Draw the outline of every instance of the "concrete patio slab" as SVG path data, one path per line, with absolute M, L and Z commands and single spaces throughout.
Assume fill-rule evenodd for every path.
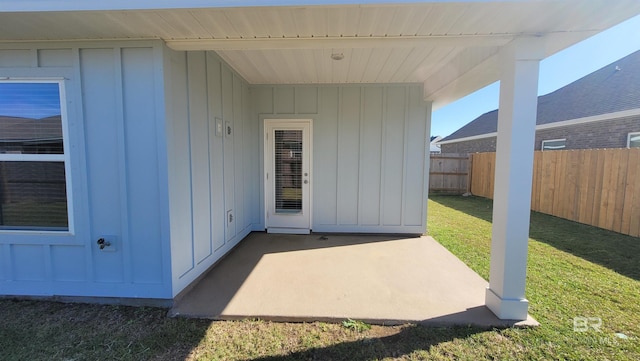
M 278 235 L 262 233 L 252 233 L 179 299 L 171 310 L 170 315 L 224 320 L 248 318 L 257 318 L 282 321 L 339 321 L 350 318 L 377 324 L 394 324 L 412 322 L 442 325 L 461 324 L 487 327 L 532 326 L 538 323 L 530 317 L 522 322 L 498 320 L 484 305 L 485 290 L 488 283 L 432 238 L 427 236 L 409 238 L 378 235 Z

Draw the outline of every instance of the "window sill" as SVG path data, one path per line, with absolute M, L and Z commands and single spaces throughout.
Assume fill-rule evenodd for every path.
M 62 245 L 77 246 L 85 244 L 78 235 L 68 231 L 48 231 L 4 230 L 0 230 L 0 245 L 22 244 L 25 245 Z

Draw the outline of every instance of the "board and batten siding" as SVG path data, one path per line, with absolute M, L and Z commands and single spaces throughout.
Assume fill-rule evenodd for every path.
M 173 272 L 173 295 L 175 296 L 217 261 L 251 231 L 256 218 L 257 200 L 257 174 L 258 164 L 257 131 L 251 129 L 252 124 L 249 120 L 249 91 L 246 82 L 213 52 L 178 52 L 165 49 L 166 78 L 170 80 L 166 84 L 167 123 L 172 268 Z M 223 126 L 222 134 L 216 134 L 217 123 Z M 227 127 L 231 127 L 231 134 L 226 133 Z
M 312 206 L 312 231 L 317 232 L 357 232 L 424 233 L 426 225 L 426 209 L 428 170 L 426 141 L 429 137 L 430 123 L 430 103 L 423 102 L 421 85 L 376 85 L 302 86 L 254 86 L 250 88 L 254 105 L 254 119 L 259 121 L 260 134 L 264 133 L 264 119 L 311 119 L 313 131 Z M 264 228 L 264 189 L 261 181 L 260 225 L 256 228 Z M 264 137 L 260 137 L 260 150 L 264 145 Z
M 268 86 L 250 85 L 213 52 L 177 52 L 168 49 L 161 41 L 108 41 L 100 42 L 59 42 L 19 44 L 0 44 L 0 77 L 64 79 L 67 110 L 70 180 L 72 232 L 32 232 L 0 231 L 0 295 L 84 296 L 171 300 L 253 230 L 264 230 L 263 147 L 263 120 L 268 118 L 313 119 L 313 126 L 312 225 L 315 232 L 370 232 L 421 233 L 425 231 L 428 166 L 425 146 L 430 124 L 430 104 L 423 101 L 421 85 Z M 101 251 L 95 242 L 106 235 L 114 244 Z
M 164 133 L 164 104 L 161 42 L 106 42 L 94 43 L 72 42 L 53 42 L 44 44 L 0 44 L 0 77 L 33 78 L 64 78 L 69 134 L 68 139 L 71 183 L 73 230 L 69 232 L 24 232 L 0 231 L 0 294 L 13 295 L 123 297 L 171 299 L 171 277 L 168 230 L 164 225 L 168 215 L 164 213 L 168 206 Z M 103 251 L 98 248 L 96 240 L 107 235 L 114 243 Z

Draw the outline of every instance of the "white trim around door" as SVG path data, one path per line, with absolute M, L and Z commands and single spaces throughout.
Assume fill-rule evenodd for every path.
M 307 234 L 311 231 L 312 160 L 312 121 L 308 119 L 264 119 L 265 140 L 264 145 L 264 163 L 265 225 L 268 233 L 286 233 Z

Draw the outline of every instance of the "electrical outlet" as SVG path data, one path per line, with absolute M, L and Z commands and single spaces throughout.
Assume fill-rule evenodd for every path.
M 232 135 L 232 125 L 230 121 L 225 121 L 225 134 L 228 138 L 229 137 Z
M 229 225 L 233 223 L 234 219 L 234 217 L 233 210 L 229 210 L 228 212 L 227 210 L 227 224 Z

